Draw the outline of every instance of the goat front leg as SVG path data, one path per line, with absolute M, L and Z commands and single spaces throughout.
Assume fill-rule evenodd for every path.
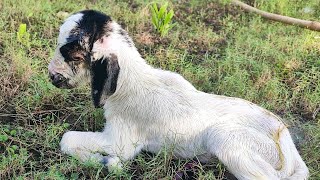
M 107 137 L 106 138 L 102 132 L 85 132 L 73 131 L 69 131 L 64 134 L 60 143 L 61 151 L 66 154 L 68 154 L 74 156 L 78 158 L 82 161 L 86 161 L 90 160 L 95 161 L 102 162 L 104 161 L 104 157 L 102 154 L 103 152 L 107 152 L 111 144 L 106 141 Z
M 102 163 L 107 166 L 109 170 L 121 169 L 122 165 L 119 159 L 126 160 L 134 157 L 141 150 L 141 146 L 135 146 L 131 144 L 125 144 L 125 146 L 120 146 L 124 143 L 125 137 L 121 136 L 122 137 L 115 136 L 107 132 L 89 132 L 69 131 L 64 134 L 60 143 L 61 151 L 67 154 L 78 157 L 82 161 L 86 161 L 91 160 L 96 161 Z M 108 154 L 107 157 L 103 155 Z

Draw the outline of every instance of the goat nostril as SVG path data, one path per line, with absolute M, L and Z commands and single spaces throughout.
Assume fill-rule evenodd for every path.
M 62 79 L 61 75 L 59 74 L 55 74 L 54 76 L 54 80 L 52 81 L 56 82 L 60 82 Z

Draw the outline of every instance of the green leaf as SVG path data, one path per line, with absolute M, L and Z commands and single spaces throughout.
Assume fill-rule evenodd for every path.
M 163 20 L 165 13 L 167 9 L 168 3 L 167 2 L 162 6 L 161 7 L 158 14 L 158 19 Z
M 12 145 L 11 147 L 14 151 L 18 149 L 19 147 L 16 145 Z
M 18 32 L 18 34 L 21 38 L 25 33 L 26 35 L 26 24 L 20 24 Z
M 169 29 L 169 25 L 167 24 L 163 26 L 162 35 L 163 36 L 167 34 Z
M 10 133 L 11 136 L 15 136 L 17 132 L 16 130 L 11 130 Z
M 4 128 L 3 131 L 7 133 L 11 132 L 10 131 L 8 128 Z
M 0 135 L 0 142 L 6 142 L 8 140 L 8 136 L 6 135 Z
M 158 8 L 156 3 L 153 3 L 153 8 L 156 14 L 160 13 L 158 12 Z
M 172 19 L 172 18 L 174 14 L 173 10 L 170 10 L 168 14 L 166 16 L 164 22 L 164 24 L 169 24 Z
M 63 123 L 63 128 L 67 128 L 71 126 L 70 125 L 69 123 Z
M 34 15 L 33 14 L 32 12 L 27 15 L 28 18 Z
M 158 21 L 157 14 L 155 9 L 151 8 L 152 16 L 152 22 L 155 28 L 159 27 L 158 26 Z
M 25 46 L 29 48 L 30 46 L 30 35 L 27 31 L 27 27 L 26 24 L 20 24 L 19 27 L 17 34 L 17 38 L 18 42 L 19 42 Z

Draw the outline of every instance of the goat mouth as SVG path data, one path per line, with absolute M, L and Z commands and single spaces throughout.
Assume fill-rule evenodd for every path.
M 49 70 L 49 77 L 51 81 L 52 84 L 58 88 L 65 89 L 70 89 L 74 87 L 74 86 L 70 84 L 70 79 L 63 76 L 62 74 L 58 73 L 51 73 Z
M 69 83 L 69 79 L 65 79 L 62 81 L 55 81 L 51 80 L 51 83 L 56 87 L 62 89 L 70 89 L 74 88 L 74 86 L 70 84 Z
M 55 83 L 52 82 L 53 85 L 58 88 L 63 89 L 71 89 L 75 87 L 71 85 L 67 82 L 63 82 Z

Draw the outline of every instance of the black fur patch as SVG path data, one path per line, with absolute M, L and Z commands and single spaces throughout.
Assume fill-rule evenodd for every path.
M 107 93 L 104 95 L 108 96 L 112 95 L 116 90 L 117 86 L 117 81 L 120 70 L 117 59 L 113 55 L 109 58 L 102 58 L 91 63 L 91 75 L 92 79 L 91 82 L 92 92 L 91 90 L 94 105 L 95 107 L 99 107 L 103 104 L 101 104 L 101 99 L 102 93 Z
M 104 14 L 97 11 L 91 10 L 86 10 L 78 12 L 83 14 L 83 16 L 79 22 L 77 22 L 77 27 L 71 31 L 68 38 L 67 39 L 67 43 L 59 49 L 66 62 L 68 61 L 72 61 L 74 60 L 70 54 L 71 52 L 80 51 L 84 51 L 82 52 L 84 56 L 92 50 L 94 42 L 101 38 L 101 37 L 107 33 L 106 31 L 110 31 L 110 29 L 108 29 L 104 26 L 112 19 L 110 17 Z M 90 48 L 86 50 L 85 48 L 80 45 L 80 43 L 84 38 L 88 38 L 90 42 L 87 42 L 89 47 Z
M 105 25 L 111 20 L 110 16 L 108 16 L 100 12 L 92 10 L 86 10 L 79 12 L 83 14 L 83 16 L 78 25 L 78 27 L 81 31 L 80 31 L 79 35 L 83 31 L 84 36 L 89 36 L 89 49 L 91 52 L 93 45 L 93 43 L 99 39 L 108 32 L 105 31 L 110 29 L 106 29 Z
M 91 88 L 92 88 L 91 92 L 93 100 L 94 106 L 96 107 L 100 107 L 100 101 L 103 90 L 104 85 L 108 77 L 107 66 L 107 60 L 102 58 L 102 59 L 95 61 L 91 64 L 91 78 L 92 76 L 91 84 Z
M 108 65 L 107 67 L 108 77 L 104 87 L 105 87 L 106 93 L 109 96 L 113 94 L 116 90 L 118 77 L 120 70 L 120 68 L 118 62 L 117 56 L 113 54 L 112 53 L 108 59 Z

